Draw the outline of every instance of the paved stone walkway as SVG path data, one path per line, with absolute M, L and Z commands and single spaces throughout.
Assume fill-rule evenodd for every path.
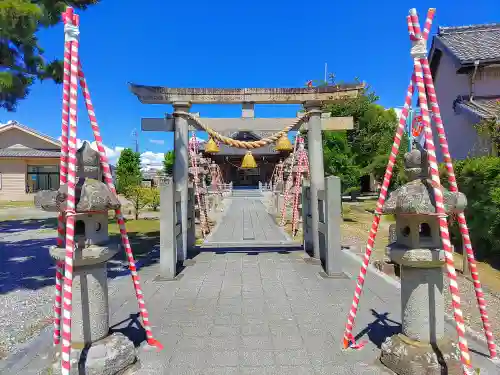
M 248 248 L 278 246 L 298 246 L 283 229 L 278 226 L 266 210 L 261 198 L 257 197 L 233 197 L 228 199 L 229 206 L 225 209 L 225 214 L 214 230 L 212 234 L 208 236 L 202 246 L 205 247 L 243 247 Z
M 341 351 L 342 333 L 354 286 L 353 279 L 324 279 L 319 276 L 320 267 L 303 260 L 308 256 L 301 252 L 248 254 L 244 253 L 231 253 L 219 254 L 209 252 L 199 254 L 194 265 L 186 268 L 180 281 L 156 282 L 152 280 L 159 270 L 156 264 L 140 270 L 155 336 L 166 346 L 163 351 L 157 352 L 142 345 L 138 348 L 141 366 L 136 375 L 267 374 L 347 375 L 362 374 L 391 374 L 377 362 L 380 342 L 399 330 L 399 291 L 375 274 L 369 273 L 359 312 L 355 331 L 369 342 L 362 350 Z M 113 281 L 113 287 L 121 289 L 110 300 L 114 329 L 122 330 L 132 337 L 140 337 L 138 325 L 131 315 L 138 312 L 131 281 L 127 276 Z M 21 353 L 16 364 L 0 369 L 0 373 L 33 375 L 46 366 L 51 332 L 47 330 L 25 353 Z M 498 374 L 497 369 L 479 353 L 487 353 L 483 347 L 470 341 L 474 365 L 488 370 L 480 374 Z M 344 253 L 346 266 L 352 274 L 359 265 L 351 261 L 356 257 Z M 454 337 L 454 327 L 447 325 L 447 331 Z

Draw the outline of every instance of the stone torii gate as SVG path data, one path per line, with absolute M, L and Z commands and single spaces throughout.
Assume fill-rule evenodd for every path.
M 322 105 L 345 99 L 356 98 L 364 84 L 349 84 L 310 88 L 243 88 L 239 89 L 209 88 L 175 88 L 129 84 L 130 91 L 136 95 L 142 104 L 173 104 L 174 114 L 167 114 L 165 118 L 143 118 L 141 126 L 143 131 L 174 131 L 175 160 L 173 177 L 175 190 L 180 192 L 181 200 L 181 217 L 182 251 L 177 252 L 179 262 L 187 259 L 187 231 L 188 173 L 188 130 L 205 130 L 192 118 L 175 115 L 188 112 L 192 104 L 238 104 L 242 106 L 242 118 L 204 118 L 203 123 L 208 127 L 218 132 L 238 129 L 239 130 L 278 132 L 298 119 L 294 118 L 254 118 L 254 104 L 302 104 L 309 115 L 302 125 L 308 132 L 308 147 L 310 166 L 311 202 L 318 202 L 318 190 L 324 190 L 325 186 L 322 139 L 322 130 L 341 130 L 352 129 L 353 125 L 352 117 L 331 118 L 322 116 Z M 320 258 L 320 245 L 318 233 L 319 215 L 317 204 L 311 204 L 313 254 L 315 258 Z M 290 130 L 298 130 L 299 124 Z

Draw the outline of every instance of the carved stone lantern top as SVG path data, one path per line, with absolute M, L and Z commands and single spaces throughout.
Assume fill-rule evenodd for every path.
M 435 184 L 429 177 L 427 153 L 424 149 L 415 149 L 410 152 L 406 153 L 404 157 L 405 167 L 407 174 L 411 181 L 392 192 L 383 207 L 382 213 L 387 214 L 414 214 L 431 215 L 436 213 L 436 208 L 434 194 L 434 188 Z M 459 192 L 450 192 L 441 185 L 437 187 L 442 191 L 444 202 L 445 213 L 460 212 L 465 209 L 467 202 L 465 195 Z
M 91 178 L 97 180 L 102 181 L 102 167 L 100 161 L 100 156 L 98 152 L 92 148 L 88 142 L 84 141 L 81 147 L 77 150 L 76 157 L 77 165 L 76 167 L 77 177 L 82 177 Z
M 102 171 L 100 162 L 99 153 L 91 148 L 89 142 L 84 142 L 82 146 L 77 152 L 76 156 L 77 164 L 76 168 L 77 174 L 77 178 L 75 192 L 76 204 L 75 211 L 80 213 L 100 211 L 101 212 L 120 208 L 121 204 L 119 200 L 102 181 Z M 53 212 L 64 212 L 66 209 L 68 193 L 68 187 L 65 183 L 56 191 L 40 191 L 35 196 L 35 205 L 43 210 Z

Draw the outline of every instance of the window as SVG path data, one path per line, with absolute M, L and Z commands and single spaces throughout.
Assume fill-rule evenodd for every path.
M 27 165 L 27 192 L 33 193 L 42 190 L 57 190 L 59 187 L 59 165 Z

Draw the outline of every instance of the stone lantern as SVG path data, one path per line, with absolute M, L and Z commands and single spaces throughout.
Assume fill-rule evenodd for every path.
M 82 146 L 77 152 L 77 164 L 76 169 L 77 177 L 75 193 L 76 198 L 74 268 L 71 335 L 71 368 L 77 373 L 111 375 L 121 373 L 136 363 L 136 350 L 134 345 L 123 333 L 109 333 L 109 314 L 107 268 L 107 263 L 121 248 L 121 243 L 110 241 L 108 234 L 108 210 L 120 208 L 119 200 L 102 181 L 102 171 L 98 152 L 92 149 L 87 141 Z M 35 197 L 35 205 L 43 210 L 53 212 L 65 212 L 67 199 L 67 185 L 63 185 L 56 191 L 41 191 Z M 66 251 L 64 247 L 53 246 L 49 251 L 56 262 L 64 261 Z M 49 373 L 60 374 L 60 351 L 57 347 Z M 84 366 L 78 363 L 83 362 Z
M 392 262 L 401 266 L 401 307 L 402 333 L 391 336 L 382 344 L 380 361 L 397 375 L 440 375 L 447 369 L 446 374 L 463 374 L 457 345 L 444 335 L 444 327 L 443 267 L 445 260 L 440 234 L 439 220 L 436 214 L 433 183 L 429 178 L 426 150 L 416 149 L 405 154 L 405 168 L 410 181 L 393 192 L 383 207 L 383 214 L 393 214 L 396 218 L 395 241 L 387 247 L 387 254 Z M 466 199 L 463 194 L 450 192 L 441 186 L 444 198 L 444 205 L 447 214 L 463 211 L 466 205 Z

